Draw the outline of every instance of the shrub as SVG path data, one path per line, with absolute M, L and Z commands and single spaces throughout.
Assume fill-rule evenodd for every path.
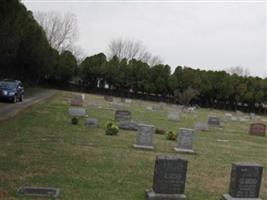
M 159 134 L 163 135 L 167 132 L 163 129 L 156 128 L 155 130 L 155 134 Z
M 71 122 L 73 125 L 77 125 L 78 123 L 78 118 L 74 117 L 73 117 L 71 121 Z
M 117 135 L 118 134 L 119 130 L 118 126 L 114 123 L 112 122 L 107 122 L 105 126 L 105 134 L 108 135 Z
M 174 140 L 175 142 L 176 138 L 176 133 L 172 132 L 174 131 L 169 131 L 167 134 L 166 139 L 169 140 Z

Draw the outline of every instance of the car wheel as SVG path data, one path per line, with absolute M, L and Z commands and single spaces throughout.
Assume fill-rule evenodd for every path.
M 17 102 L 17 97 L 18 96 L 14 95 L 12 102 L 15 103 Z
M 21 103 L 24 99 L 24 95 L 22 94 L 21 94 L 20 99 Z

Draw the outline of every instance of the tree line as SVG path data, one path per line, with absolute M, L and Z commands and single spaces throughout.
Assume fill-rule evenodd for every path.
M 0 78 L 10 78 L 19 79 L 30 84 L 49 84 L 54 86 L 67 85 L 74 81 L 80 86 L 88 90 L 101 91 L 110 91 L 114 94 L 122 96 L 132 96 L 146 98 L 151 98 L 161 101 L 170 101 L 186 105 L 193 104 L 197 104 L 201 106 L 222 108 L 227 109 L 242 109 L 249 111 L 265 112 L 267 101 L 267 78 L 263 79 L 258 77 L 245 76 L 241 76 L 235 73 L 228 73 L 225 71 L 210 71 L 197 69 L 193 69 L 189 67 L 179 66 L 172 72 L 170 66 L 163 64 L 160 58 L 152 56 L 143 46 L 137 43 L 124 40 L 112 41 L 109 46 L 111 54 L 107 57 L 104 53 L 101 53 L 87 57 L 78 63 L 76 58 L 70 49 L 62 49 L 62 44 L 58 50 L 55 45 L 51 44 L 52 38 L 48 36 L 48 31 L 37 22 L 33 16 L 32 12 L 27 10 L 24 5 L 17 0 L 11 0 L 1 3 L 0 8 Z M 43 16 L 39 19 L 44 20 Z

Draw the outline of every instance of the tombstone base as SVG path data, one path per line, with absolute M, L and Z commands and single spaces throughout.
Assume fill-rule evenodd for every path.
M 175 147 L 174 150 L 177 152 L 186 153 L 195 154 L 194 150 L 190 149 L 184 149 Z
M 221 200 L 263 200 L 260 198 L 238 198 L 232 197 L 232 196 L 228 194 L 225 194 L 223 195 Z
M 141 145 L 133 144 L 134 149 L 135 148 L 142 149 L 152 150 L 155 148 L 152 146 Z
M 145 190 L 145 194 L 146 200 L 186 200 L 186 196 L 183 194 L 162 194 L 156 193 L 152 190 Z

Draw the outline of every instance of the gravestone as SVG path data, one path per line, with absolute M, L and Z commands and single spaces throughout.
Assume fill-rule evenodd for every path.
M 173 111 L 168 111 L 168 120 L 171 121 L 176 121 L 176 122 L 180 120 L 179 112 Z
M 133 145 L 134 148 L 149 149 L 154 149 L 153 142 L 153 140 L 154 126 L 150 125 L 142 124 L 138 124 L 138 129 L 136 137 L 136 144 Z
M 233 121 L 237 121 L 238 120 L 237 117 L 233 117 L 235 116 L 231 117 L 232 122 Z
M 86 116 L 86 109 L 84 108 L 74 107 L 70 107 L 68 113 L 70 114 L 68 115 L 75 116 Z
M 145 192 L 146 200 L 186 200 L 186 197 L 184 193 L 185 191 L 186 176 L 187 168 L 187 160 L 185 160 L 175 156 L 169 156 L 161 155 L 156 157 L 155 166 L 154 171 L 153 186 L 151 190 L 146 190 Z
M 256 118 L 256 114 L 254 113 L 250 113 L 250 118 L 251 120 L 255 120 Z
M 232 168 L 230 182 L 229 193 L 223 195 L 222 200 L 261 200 L 259 197 L 260 188 L 263 169 L 262 165 L 251 163 L 234 163 L 233 165 L 232 163 Z
M 215 126 L 220 126 L 220 121 L 218 117 L 213 116 L 209 116 L 208 119 L 208 125 Z
M 106 96 L 105 94 L 104 99 L 105 100 L 109 102 L 113 102 L 113 97 L 110 96 Z
M 132 100 L 131 99 L 127 99 L 126 98 L 125 103 L 131 104 L 132 102 Z
M 250 125 L 249 135 L 250 133 L 250 135 L 261 136 L 265 136 L 266 132 L 266 125 L 261 123 L 254 123 Z
M 131 121 L 131 112 L 126 110 L 117 110 L 115 113 L 115 121 L 119 121 L 117 122 L 124 121 Z
M 85 126 L 90 127 L 94 127 L 98 126 L 98 120 L 94 118 L 89 118 L 85 119 L 85 124 L 84 122 Z
M 121 100 L 122 103 L 125 103 L 126 99 L 122 97 Z
M 58 197 L 60 193 L 60 189 L 56 188 L 44 187 L 36 187 L 22 186 L 24 187 L 20 187 L 17 191 L 18 194 L 27 196 L 40 197 L 50 197 L 54 198 Z
M 181 133 L 177 134 L 177 140 L 178 142 L 176 147 L 174 148 L 176 152 L 195 153 L 194 152 L 192 148 L 193 138 L 193 130 L 191 129 L 179 128 L 180 132 Z
M 122 110 L 123 108 L 123 104 L 118 102 L 112 102 L 111 105 L 114 110 Z
M 202 123 L 195 123 L 194 130 L 197 131 L 208 131 L 209 129 L 209 128 L 208 124 Z
M 119 123 L 119 127 L 120 129 L 131 130 L 135 131 L 138 130 L 138 124 L 136 122 L 130 121 L 120 121 Z
M 73 106 L 78 106 L 82 107 L 84 103 L 84 100 L 82 95 L 74 95 L 74 96 L 71 100 L 71 101 L 70 105 Z
M 147 106 L 146 109 L 150 111 L 153 111 L 153 108 L 151 106 Z

